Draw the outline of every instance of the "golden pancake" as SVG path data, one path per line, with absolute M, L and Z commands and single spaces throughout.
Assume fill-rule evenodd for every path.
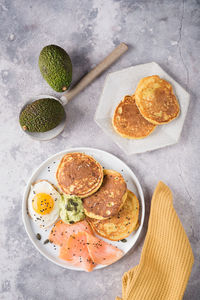
M 86 217 L 94 231 L 99 235 L 107 239 L 115 241 L 123 239 L 129 236 L 132 232 L 138 228 L 139 224 L 138 222 L 139 218 L 139 202 L 136 196 L 130 191 L 128 191 L 128 194 L 124 204 L 120 211 L 114 216 L 108 218 L 104 220 L 98 220 Z
M 132 97 L 127 95 L 124 98 L 119 104 L 116 109 L 114 113 L 112 122 L 115 130 L 118 133 L 123 137 L 131 139 L 140 139 L 145 137 L 149 135 L 154 130 L 156 126 L 146 120 L 140 113 L 135 103 L 135 99 L 134 94 Z
M 56 177 L 59 186 L 64 193 L 78 196 L 82 198 L 87 197 L 97 191 L 101 185 L 103 180 L 103 169 L 101 165 L 92 157 L 83 153 L 79 153 L 73 152 L 75 153 L 69 153 L 64 156 L 61 160 L 57 170 Z
M 116 171 L 110 170 L 104 170 L 104 175 L 103 182 L 100 188 L 97 192 L 83 200 L 83 204 L 85 211 L 85 213 L 88 217 L 98 219 L 104 219 L 117 214 L 123 205 L 126 199 L 127 195 L 127 188 L 126 183 L 122 175 Z
M 140 80 L 135 92 L 135 98 L 136 104 L 140 112 L 145 119 L 154 124 L 164 124 L 168 123 L 174 119 L 178 116 L 180 111 L 179 104 L 175 95 L 174 95 L 172 87 L 170 83 L 156 75 L 146 77 Z

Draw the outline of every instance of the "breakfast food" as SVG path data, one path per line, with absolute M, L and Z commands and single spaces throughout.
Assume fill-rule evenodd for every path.
M 122 175 L 114 170 L 104 170 L 104 175 L 103 182 L 101 186 L 97 192 L 88 197 L 83 199 L 83 204 L 85 211 L 85 213 L 88 217 L 98 219 L 104 219 L 116 215 L 123 205 L 126 199 L 127 195 L 127 186 L 125 181 Z
M 23 130 L 31 132 L 45 132 L 50 130 L 56 127 L 63 120 L 65 116 L 65 112 L 63 107 L 60 102 L 52 98 L 43 98 L 45 99 L 40 99 L 33 102 L 25 107 L 20 114 L 19 119 L 20 124 Z
M 60 214 L 61 219 L 66 223 L 71 224 L 83 220 L 85 217 L 84 210 L 81 198 L 78 197 L 73 195 L 69 195 L 63 194 L 59 202 Z
M 103 167 L 92 157 L 83 153 L 73 152 L 63 156 L 59 163 L 56 171 L 56 161 L 53 161 L 47 168 L 48 172 L 55 172 L 55 176 L 63 193 L 58 192 L 56 187 L 46 180 L 41 180 L 31 185 L 31 190 L 28 197 L 27 213 L 44 231 L 35 232 L 35 239 L 37 239 L 37 243 L 42 243 L 46 248 L 56 250 L 59 246 L 59 258 L 65 261 L 70 265 L 81 269 L 90 272 L 99 264 L 106 265 L 112 264 L 123 256 L 123 245 L 114 244 L 112 245 L 102 240 L 99 236 L 115 241 L 120 241 L 125 242 L 127 237 L 136 229 L 139 223 L 139 202 L 135 195 L 127 189 L 127 185 L 122 175 L 118 171 L 105 169 L 103 172 Z M 48 232 L 45 228 L 52 226 Z
M 67 241 L 66 245 L 61 247 L 59 257 L 60 258 L 66 261 L 70 264 L 80 268 L 88 272 L 92 271 L 95 266 L 95 264 L 91 258 L 91 257 L 88 250 L 87 239 L 86 234 L 83 232 L 79 232 L 76 234 L 71 235 Z
M 99 189 L 102 183 L 103 179 L 103 169 L 101 165 L 92 157 L 83 153 L 73 152 L 75 153 L 69 153 L 64 156 L 61 161 L 58 167 L 56 175 L 57 180 L 58 184 L 63 192 L 67 194 L 75 195 L 81 198 L 88 197 Z
M 49 238 L 50 242 L 61 247 L 59 257 L 64 260 L 68 261 L 72 265 L 79 267 L 87 271 L 92 271 L 96 264 L 110 264 L 114 262 L 120 258 L 124 254 L 121 250 L 109 244 L 94 236 L 91 228 L 87 221 L 85 220 L 72 225 L 65 224 L 63 221 L 59 220 L 52 229 L 50 233 Z
M 99 264 L 108 265 L 113 263 L 119 259 L 123 256 L 123 251 L 122 251 L 115 246 L 112 245 L 98 238 L 93 235 L 86 233 L 85 233 L 87 237 L 87 241 L 88 249 L 90 255 L 93 261 L 97 264 Z
M 37 223 L 40 227 L 45 229 L 46 228 L 52 225 L 58 219 L 59 215 L 59 207 L 58 202 L 61 196 L 53 186 L 52 184 L 45 180 L 40 180 L 32 185 L 31 188 L 28 198 L 28 212 L 33 221 Z
M 141 139 L 146 137 L 152 133 L 156 127 L 156 125 L 167 124 L 178 116 L 180 112 L 179 102 L 174 94 L 173 89 L 170 83 L 156 75 L 152 76 L 146 77 L 140 80 L 137 86 L 135 93 L 131 96 L 125 96 L 123 100 L 119 103 L 115 110 L 112 120 L 113 128 L 118 134 L 124 138 L 133 139 Z
M 115 240 L 113 241 L 121 240 L 129 236 L 131 232 L 132 232 L 137 229 L 138 225 L 139 215 L 139 202 L 136 196 L 130 191 L 128 191 L 128 194 L 124 204 L 120 211 L 115 215 L 104 220 L 99 220 L 95 219 L 87 218 L 93 230 L 99 235 L 110 240 Z
M 168 123 L 177 117 L 180 111 L 179 104 L 175 95 L 174 94 L 173 89 L 170 83 L 156 75 L 146 77 L 140 80 L 136 89 L 135 94 L 135 98 L 136 104 L 140 112 L 145 119 L 154 124 L 164 124 Z
M 145 137 L 152 133 L 156 126 L 146 120 L 140 113 L 135 103 L 135 99 L 134 94 L 132 97 L 127 95 L 124 98 L 119 104 L 116 108 L 113 117 L 112 123 L 115 130 L 118 133 L 123 137 L 131 139 L 140 139 Z
M 96 264 L 108 265 L 113 263 L 119 259 L 123 256 L 123 251 L 112 245 L 111 245 L 104 241 L 98 238 L 91 234 L 84 232 L 79 232 L 70 236 L 66 244 L 61 247 L 59 257 L 67 261 L 71 264 L 85 270 L 89 272 L 93 269 Z
M 60 220 L 56 222 L 56 223 L 53 227 L 49 235 L 49 240 L 56 245 L 57 245 L 61 246 L 65 244 L 70 236 L 70 235 L 75 234 L 76 234 L 83 231 L 92 234 L 93 232 L 90 226 L 86 220 L 81 221 L 71 225 L 65 223 L 61 220 Z
M 62 92 L 68 89 L 71 83 L 72 79 L 72 65 L 71 60 L 69 56 L 64 49 L 56 45 L 49 45 L 45 47 L 44 47 L 41 52 L 39 58 L 39 66 L 42 76 L 53 89 L 58 92 Z

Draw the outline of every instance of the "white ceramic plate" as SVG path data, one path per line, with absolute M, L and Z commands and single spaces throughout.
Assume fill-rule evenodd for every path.
M 116 246 L 124 251 L 124 255 L 131 249 L 136 242 L 139 236 L 142 229 L 144 220 L 145 212 L 145 206 L 143 193 L 139 182 L 137 178 L 130 168 L 123 162 L 115 156 L 107 152 L 100 150 L 91 148 L 87 148 L 72 148 L 61 152 L 56 154 L 49 158 L 40 165 L 33 174 L 29 180 L 25 189 L 22 207 L 22 213 L 24 225 L 27 233 L 30 239 L 39 252 L 43 255 L 48 259 L 54 263 L 65 268 L 79 271 L 80 269 L 77 268 L 68 264 L 66 261 L 59 259 L 59 247 L 54 245 L 50 243 L 44 244 L 44 241 L 48 238 L 51 227 L 46 231 L 42 229 L 35 223 L 32 220 L 27 213 L 27 200 L 30 190 L 31 184 L 40 179 L 45 179 L 49 181 L 53 184 L 57 185 L 55 176 L 57 167 L 61 159 L 66 153 L 73 152 L 82 152 L 92 156 L 106 169 L 113 169 L 121 173 L 126 181 L 128 189 L 134 192 L 138 198 L 140 203 L 140 225 L 137 231 L 133 232 L 127 239 L 126 237 L 127 242 L 114 242 L 101 238 L 104 240 Z M 36 237 L 36 233 L 40 233 L 42 238 L 39 242 Z M 99 265 L 94 269 L 99 269 L 107 266 Z
M 190 95 L 170 76 L 156 63 L 152 62 L 123 69 L 119 71 L 108 74 L 105 81 L 104 86 L 95 116 L 95 121 L 110 138 L 127 154 L 140 153 L 160 148 L 177 143 L 179 139 L 188 109 L 190 99 Z M 115 132 L 112 125 L 112 117 L 116 107 L 125 95 L 132 95 L 134 92 L 140 79 L 147 76 L 151 76 L 152 75 L 158 75 L 172 84 L 175 93 L 179 101 L 181 111 L 179 117 L 168 124 L 159 126 L 146 138 L 137 140 L 124 138 Z

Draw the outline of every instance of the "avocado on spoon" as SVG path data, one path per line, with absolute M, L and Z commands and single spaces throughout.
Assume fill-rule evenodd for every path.
M 96 78 L 103 72 L 112 64 L 123 54 L 128 50 L 128 46 L 122 42 L 99 64 L 86 75 L 85 75 L 77 85 L 67 92 L 63 94 L 60 99 L 53 97 L 49 95 L 41 95 L 35 98 L 33 102 L 27 103 L 25 107 L 22 108 L 19 119 L 20 120 L 20 124 L 25 133 L 34 139 L 41 140 L 39 141 L 52 139 L 60 134 L 64 130 L 66 121 L 66 115 L 63 106 L 65 105 L 85 88 Z M 38 129 L 34 127 L 35 120 L 40 126 L 40 130 L 43 132 L 33 131 Z M 45 124 L 45 120 L 49 121 L 52 129 L 48 130 Z M 54 121 L 51 120 L 52 115 Z M 48 112 L 48 114 L 45 113 Z

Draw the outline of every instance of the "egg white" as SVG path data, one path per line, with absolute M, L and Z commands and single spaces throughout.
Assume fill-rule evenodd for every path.
M 42 228 L 44 229 L 50 226 L 55 223 L 59 216 L 59 205 L 58 203 L 61 197 L 61 196 L 56 190 L 49 182 L 45 180 L 41 180 L 32 185 L 31 188 L 28 199 L 28 211 L 30 216 L 33 220 L 35 222 Z M 54 202 L 54 206 L 52 210 L 49 214 L 41 215 L 35 212 L 32 206 L 32 201 L 34 197 L 34 196 L 39 193 L 44 193 L 48 194 L 52 197 Z

